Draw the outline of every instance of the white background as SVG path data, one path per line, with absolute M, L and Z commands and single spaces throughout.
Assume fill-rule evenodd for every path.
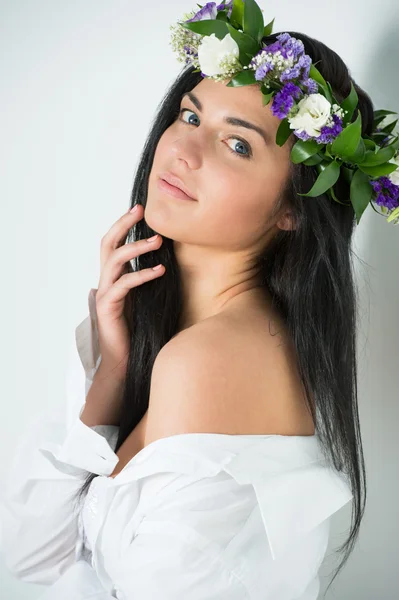
M 1 330 L 1 478 L 23 428 L 42 410 L 62 403 L 68 350 L 73 342 L 75 326 L 87 315 L 87 293 L 98 283 L 100 238 L 128 207 L 134 169 L 155 111 L 166 89 L 181 69 L 169 45 L 169 26 L 197 5 L 183 0 L 143 2 L 128 0 L 0 0 L 0 74 Z M 398 523 L 398 399 L 399 280 L 397 266 L 399 229 L 367 207 L 355 237 L 360 294 L 359 371 L 359 402 L 368 478 L 368 504 L 359 540 L 348 564 L 327 597 L 342 600 L 392 600 L 398 593 L 397 555 Z M 274 31 L 302 31 L 325 42 L 345 59 L 355 80 L 370 93 L 376 107 L 399 111 L 399 22 L 398 0 L 310 0 L 260 1 L 266 23 L 276 16 Z M 18 581 L 0 564 L 0 595 L 3 600 L 35 600 L 43 588 Z M 328 555 L 346 537 L 350 514 L 346 507 L 335 516 Z M 327 556 L 322 573 L 334 565 Z

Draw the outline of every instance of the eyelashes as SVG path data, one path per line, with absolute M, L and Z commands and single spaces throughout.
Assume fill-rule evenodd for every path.
M 250 145 L 243 139 L 237 136 L 229 136 L 228 139 L 235 139 L 239 141 L 247 148 L 248 154 L 242 154 L 233 150 L 230 146 L 227 146 L 228 150 L 235 156 L 240 158 L 249 159 L 252 157 L 252 151 Z M 182 118 L 183 113 L 188 111 L 194 114 L 197 114 L 190 109 L 186 108 L 180 109 L 178 114 L 179 120 L 187 125 L 190 125 L 194 123 L 189 123 Z

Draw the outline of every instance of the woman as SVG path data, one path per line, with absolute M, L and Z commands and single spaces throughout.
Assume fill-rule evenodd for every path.
M 365 477 L 356 394 L 356 309 L 350 245 L 356 217 L 352 204 L 336 202 L 325 192 L 314 198 L 303 197 L 318 178 L 312 166 L 291 163 L 290 152 L 297 139 L 292 133 L 283 146 L 275 142 L 281 119 L 263 101 L 259 85 L 228 87 L 229 77 L 214 82 L 188 65 L 163 99 L 138 165 L 129 210 L 104 235 L 101 245 L 101 273 L 98 288 L 89 292 L 90 315 L 75 329 L 78 353 L 86 374 L 85 398 L 80 399 L 78 387 L 69 388 L 66 420 L 40 420 L 14 456 L 3 506 L 3 553 L 8 568 L 21 580 L 50 585 L 42 600 L 82 599 L 167 600 L 232 599 L 316 600 L 320 587 L 318 572 L 327 548 L 331 516 L 353 498 L 352 528 L 343 548 L 347 560 L 358 534 L 365 503 Z M 355 84 L 342 60 L 321 42 L 293 32 L 341 102 L 349 95 L 352 82 L 357 92 L 364 136 L 373 132 L 373 108 L 370 97 Z M 349 198 L 349 184 L 341 179 L 335 189 L 341 198 Z M 215 3 L 208 3 L 192 21 L 201 20 L 207 10 L 215 18 Z M 271 33 L 261 39 L 264 44 L 274 44 L 279 37 Z M 229 5 L 216 7 L 229 16 Z M 247 1 L 245 10 L 254 10 L 254 3 Z

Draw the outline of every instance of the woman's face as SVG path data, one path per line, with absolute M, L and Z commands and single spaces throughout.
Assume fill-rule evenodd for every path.
M 289 220 L 281 213 L 269 222 L 272 211 L 289 176 L 292 136 L 281 148 L 276 144 L 275 139 L 280 120 L 271 113 L 270 105 L 262 106 L 262 95 L 257 84 L 235 88 L 226 86 L 228 81 L 218 82 L 205 78 L 187 95 L 183 96 L 180 106 L 181 113 L 163 134 L 157 146 L 149 179 L 147 202 L 144 217 L 149 226 L 162 235 L 177 241 L 202 246 L 212 246 L 227 250 L 257 252 L 280 229 L 290 229 Z M 181 180 L 196 202 L 178 199 L 159 188 L 159 177 L 169 170 Z M 249 128 L 227 122 L 228 117 L 245 120 L 257 127 L 261 133 Z

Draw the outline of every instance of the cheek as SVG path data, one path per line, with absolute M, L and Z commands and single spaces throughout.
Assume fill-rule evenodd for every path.
M 209 222 L 218 234 L 222 231 L 224 236 L 231 241 L 236 240 L 245 245 L 264 232 L 264 228 L 279 193 L 281 183 L 279 178 L 271 169 L 266 167 L 262 173 L 237 166 L 235 170 L 230 169 L 225 173 L 219 169 L 207 180 L 214 183 L 207 186 L 208 192 L 206 204 L 206 212 L 209 207 Z

